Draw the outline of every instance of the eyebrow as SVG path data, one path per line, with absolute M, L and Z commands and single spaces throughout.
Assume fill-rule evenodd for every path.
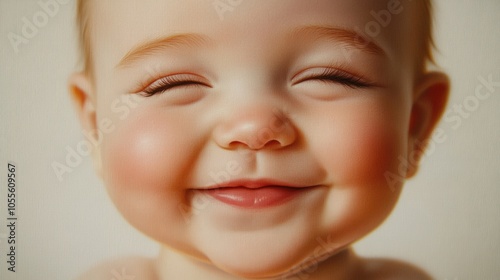
M 200 34 L 192 33 L 186 33 L 184 34 L 177 34 L 159 38 L 148 41 L 137 46 L 133 48 L 126 54 L 124 56 L 116 66 L 116 68 L 121 68 L 126 67 L 136 62 L 145 57 L 164 52 L 164 51 L 174 49 L 182 49 L 194 47 L 199 47 L 207 45 L 212 41 L 208 37 Z
M 195 33 L 185 33 L 172 35 L 151 40 L 141 44 L 131 49 L 120 61 L 115 68 L 124 68 L 136 62 L 145 57 L 160 53 L 173 49 L 183 49 L 195 47 L 201 47 L 209 44 L 213 41 L 207 36 Z M 336 27 L 326 26 L 313 25 L 296 28 L 291 34 L 293 38 L 301 39 L 306 36 L 312 36 L 319 40 L 325 38 L 330 39 L 347 47 L 357 49 L 372 54 L 385 55 L 383 49 L 373 42 L 365 38 L 360 34 L 351 30 Z
M 353 48 L 367 53 L 379 55 L 384 55 L 386 54 L 382 48 L 370 39 L 364 37 L 359 33 L 353 30 L 346 29 L 337 27 L 316 25 L 311 25 L 309 26 L 299 27 L 292 32 L 292 36 L 297 39 L 310 36 L 316 37 L 314 39 L 320 40 L 321 39 L 330 39 L 335 42 L 341 44 L 347 48 Z

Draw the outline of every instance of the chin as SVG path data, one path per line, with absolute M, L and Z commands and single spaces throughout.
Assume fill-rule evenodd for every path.
M 341 251 L 343 247 L 334 247 L 334 245 L 324 242 L 318 238 L 311 241 L 300 242 L 299 240 L 283 242 L 279 242 L 280 237 L 274 237 L 266 244 L 247 241 L 242 237 L 241 244 L 227 247 L 223 250 L 220 248 L 211 252 L 204 252 L 214 266 L 232 275 L 247 279 L 280 279 L 285 276 L 291 276 L 307 270 L 313 272 L 318 268 L 319 263 Z

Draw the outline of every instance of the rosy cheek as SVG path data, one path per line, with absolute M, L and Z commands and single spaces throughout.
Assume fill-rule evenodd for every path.
M 404 127 L 399 124 L 394 124 L 390 115 L 382 112 L 375 112 L 366 110 L 366 114 L 359 113 L 355 114 L 340 114 L 333 119 L 331 127 L 322 129 L 325 131 L 330 131 L 329 135 L 323 135 L 322 143 L 318 144 L 319 147 L 325 147 L 318 151 L 322 156 L 326 166 L 330 168 L 333 183 L 344 185 L 365 185 L 380 184 L 385 181 L 384 173 L 387 171 L 394 171 L 397 166 L 397 159 L 399 155 L 404 156 L 406 142 L 404 132 Z
M 183 187 L 179 185 L 180 179 L 185 175 L 184 171 L 189 159 L 189 152 L 185 149 L 187 144 L 184 139 L 183 130 L 174 120 L 170 120 L 160 113 L 143 114 L 142 118 L 140 114 L 132 116 L 117 124 L 116 130 L 105 138 L 102 151 L 103 173 L 104 181 L 114 201 L 126 201 L 126 196 L 145 196 L 156 199 L 163 197 L 172 197 L 171 193 L 177 193 Z
M 115 183 L 124 187 L 133 185 L 150 188 L 156 186 L 157 176 L 161 173 L 161 169 L 165 168 L 168 163 L 166 156 L 170 154 L 168 149 L 169 145 L 165 133 L 158 127 L 154 129 L 147 125 L 141 125 L 138 121 L 137 123 L 127 124 L 115 133 L 105 146 L 104 156 L 103 160 L 105 164 L 105 174 L 109 178 Z M 159 144 L 163 141 L 164 145 Z
M 323 134 L 323 141 L 316 146 L 323 147 L 315 151 L 320 156 L 324 165 L 331 177 L 332 186 L 328 199 L 325 224 L 331 231 L 331 233 L 340 236 L 349 242 L 363 236 L 377 226 L 390 212 L 397 200 L 399 193 L 390 188 L 384 175 L 388 171 L 394 171 L 398 163 L 398 157 L 405 149 L 404 125 L 394 125 L 393 118 L 388 114 L 366 110 L 367 114 L 339 114 L 333 117 L 331 128 L 322 128 L 321 131 L 330 131 L 328 135 Z
M 346 151 L 350 151 L 351 157 L 346 159 L 344 169 L 344 173 L 348 181 L 355 180 L 359 184 L 368 184 L 375 183 L 378 185 L 384 182 L 384 173 L 393 171 L 399 154 L 403 152 L 404 142 L 401 136 L 389 126 L 389 128 L 383 121 L 377 120 L 372 120 L 365 125 L 362 129 L 356 129 L 352 131 L 352 141 L 348 142 L 345 147 Z

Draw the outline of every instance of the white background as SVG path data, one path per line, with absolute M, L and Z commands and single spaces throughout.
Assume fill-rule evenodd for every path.
M 77 48 L 74 21 L 75 6 L 73 1 L 60 6 L 59 10 L 27 43 L 19 45 L 19 53 L 15 52 L 7 37 L 10 31 L 20 35 L 24 17 L 31 19 L 41 9 L 35 1 L 0 0 L 0 250 L 0 279 L 71 279 L 90 266 L 105 259 L 132 254 L 155 256 L 158 246 L 128 225 L 112 206 L 101 183 L 94 174 L 88 157 L 71 173 L 66 174 L 63 181 L 58 180 L 51 166 L 54 161 L 64 162 L 68 147 L 75 148 L 83 137 L 67 93 L 66 78 L 77 66 Z M 453 122 L 443 120 L 440 126 L 448 138 L 429 153 L 417 177 L 408 182 L 398 205 L 386 223 L 355 246 L 361 255 L 398 258 L 420 265 L 437 279 L 497 279 L 500 275 L 500 123 L 500 87 L 496 87 L 490 97 L 480 101 L 457 128 Z M 451 76 L 452 93 L 448 108 L 465 103 L 471 108 L 476 87 L 480 84 L 478 76 L 500 82 L 500 1 L 494 0 L 471 1 L 436 0 L 436 39 L 440 52 L 436 55 L 439 66 Z M 17 252 L 16 273 L 7 272 L 6 184 L 7 162 L 14 162 L 17 166 Z M 452 111 L 448 116 L 457 116 Z

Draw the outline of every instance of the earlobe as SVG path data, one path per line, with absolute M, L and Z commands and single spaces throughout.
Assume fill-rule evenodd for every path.
M 97 127 L 95 95 L 92 83 L 86 75 L 82 73 L 74 73 L 69 77 L 68 84 L 70 97 L 78 116 L 81 126 L 88 136 L 93 139 L 88 139 L 93 143 L 99 143 L 103 139 L 98 139 Z M 94 167 L 98 175 L 101 177 L 101 164 L 99 144 L 95 145 L 92 145 L 92 156 Z
M 450 83 L 446 74 L 439 72 L 431 72 L 425 74 L 417 85 L 411 113 L 410 117 L 409 134 L 408 157 L 412 160 L 408 167 L 407 178 L 413 177 L 418 169 L 418 163 L 425 151 L 427 144 L 445 109 L 449 94 Z

